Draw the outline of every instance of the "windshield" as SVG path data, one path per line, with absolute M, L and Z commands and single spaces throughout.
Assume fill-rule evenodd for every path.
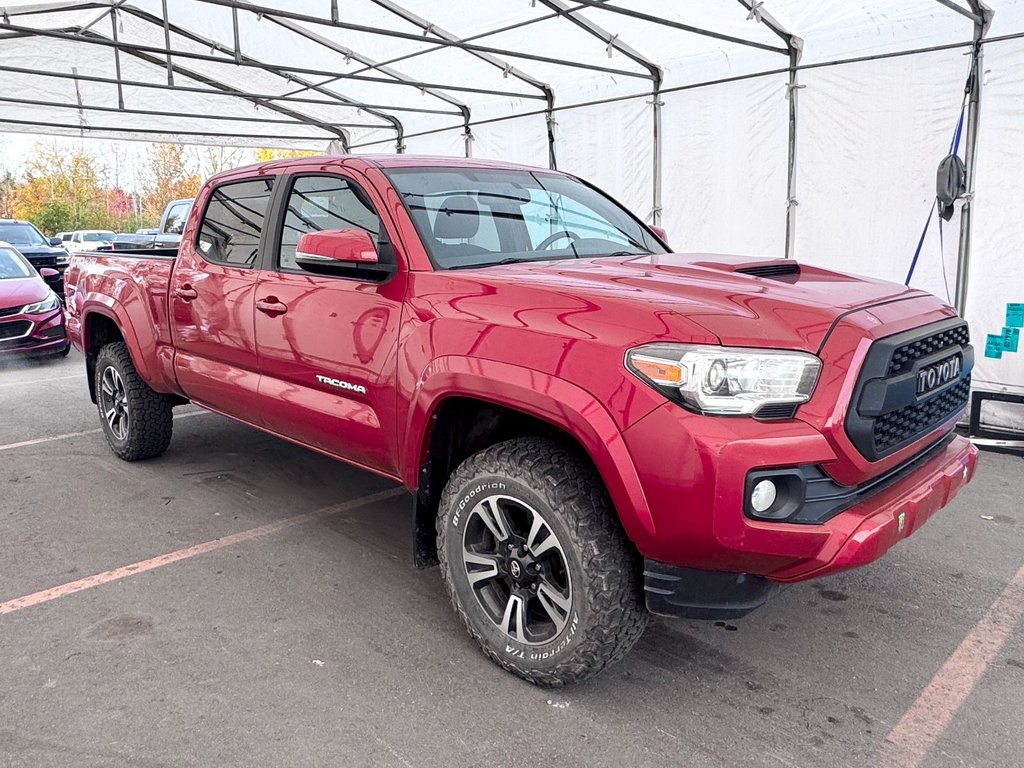
M 13 223 L 11 224 L 0 224 L 0 240 L 16 246 L 45 246 L 49 244 L 48 242 L 33 225 L 26 223 Z
M 0 247 L 0 280 L 5 279 L 13 279 L 28 278 L 33 276 L 35 272 L 23 259 L 19 254 L 12 249 Z
M 665 249 L 638 219 L 605 195 L 570 177 L 534 171 L 447 168 L 393 169 L 388 174 L 405 203 L 436 268 L 454 269 L 524 261 L 579 258 L 629 254 L 665 253 Z
M 104 232 L 89 232 L 83 233 L 83 241 L 88 242 L 99 242 L 97 241 L 108 242 L 114 238 L 114 233 L 109 231 Z

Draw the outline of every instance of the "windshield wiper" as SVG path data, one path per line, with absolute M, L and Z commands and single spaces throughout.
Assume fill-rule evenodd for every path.
M 618 251 L 607 254 L 606 257 L 623 257 L 630 256 L 651 255 L 651 251 Z

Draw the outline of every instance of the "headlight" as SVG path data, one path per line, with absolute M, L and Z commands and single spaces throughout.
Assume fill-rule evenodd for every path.
M 69 255 L 66 253 L 62 254 L 58 254 L 55 259 L 55 262 L 59 265 L 64 265 L 68 264 L 69 260 Z
M 25 306 L 22 311 L 26 314 L 41 314 L 58 309 L 60 305 L 58 297 L 52 291 L 50 296 L 42 301 L 29 305 Z
M 821 366 L 820 360 L 813 355 L 792 351 L 677 344 L 651 344 L 632 349 L 626 355 L 626 365 L 631 371 L 669 396 L 692 410 L 707 414 L 722 415 L 754 415 L 765 406 L 776 404 L 794 406 L 807 401 L 813 391 Z

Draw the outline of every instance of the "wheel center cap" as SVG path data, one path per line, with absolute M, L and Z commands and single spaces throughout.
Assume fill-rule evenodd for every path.
M 520 562 L 515 559 L 511 559 L 509 565 L 509 569 L 510 573 L 514 579 L 520 579 L 524 572 L 524 569 Z

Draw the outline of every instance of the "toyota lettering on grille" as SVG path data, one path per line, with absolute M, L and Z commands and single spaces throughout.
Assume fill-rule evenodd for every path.
M 917 394 L 918 398 L 931 393 L 942 386 L 959 378 L 962 367 L 962 357 L 958 354 L 937 363 L 921 368 L 917 375 Z

